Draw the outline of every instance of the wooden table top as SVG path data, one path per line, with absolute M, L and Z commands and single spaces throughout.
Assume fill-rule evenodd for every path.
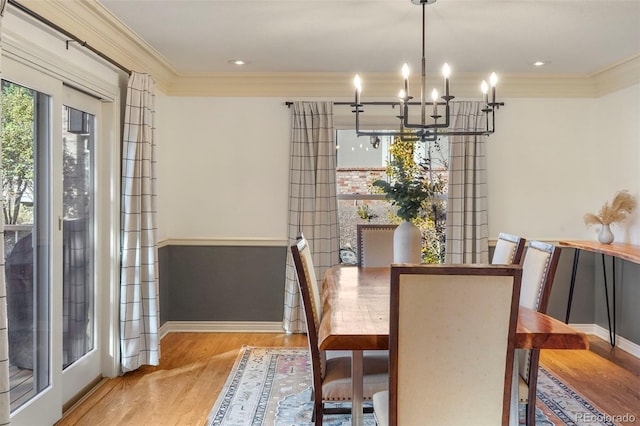
M 323 311 L 319 334 L 319 347 L 323 350 L 360 350 L 388 349 L 390 304 L 390 268 L 363 268 L 352 266 L 337 266 L 328 270 L 323 279 Z M 577 331 L 561 321 L 522 306 L 519 311 L 516 335 L 516 348 L 564 349 L 588 349 L 589 345 L 585 334 Z
M 610 244 L 604 244 L 594 241 L 581 241 L 567 240 L 565 241 L 559 241 L 560 245 L 604 254 L 616 257 L 633 262 L 634 263 L 640 264 L 640 245 L 635 245 L 627 243 L 619 243 L 615 242 Z

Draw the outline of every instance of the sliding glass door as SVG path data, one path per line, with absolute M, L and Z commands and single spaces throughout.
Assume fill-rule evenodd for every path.
M 97 198 L 100 133 L 102 101 L 64 85 L 60 81 L 42 76 L 36 79 L 2 80 L 2 143 L 4 216 L 9 348 L 12 425 L 54 424 L 61 416 L 63 411 L 101 378 L 102 347 L 100 318 L 103 307 L 97 291 L 98 270 L 105 270 L 105 266 L 98 263 L 97 248 L 108 236 L 100 232 Z M 113 217 L 109 214 L 101 216 L 108 230 Z
M 50 146 L 51 100 L 49 95 L 8 81 L 2 80 L 2 157 L 3 175 L 2 179 L 4 228 L 5 232 L 4 246 L 6 263 L 5 272 L 7 300 L 11 398 L 11 407 L 13 411 L 50 386 L 51 332 L 51 212 L 51 185 Z
M 96 152 L 98 116 L 100 109 L 100 101 L 67 87 L 64 91 L 64 103 L 62 107 L 62 215 L 60 219 L 62 226 L 62 286 L 63 290 L 62 309 L 62 341 L 63 401 L 70 401 L 73 397 L 100 377 L 100 358 L 98 348 L 96 317 L 96 279 L 95 268 L 96 200 L 95 196 L 96 180 L 95 154 Z

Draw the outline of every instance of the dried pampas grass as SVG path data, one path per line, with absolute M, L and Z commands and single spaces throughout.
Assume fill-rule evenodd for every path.
M 585 214 L 584 219 L 585 225 L 587 226 L 599 224 L 607 225 L 613 223 L 619 222 L 625 219 L 626 215 L 630 213 L 636 207 L 636 199 L 625 190 L 617 192 L 611 203 L 607 202 L 604 204 L 597 215 L 590 213 Z

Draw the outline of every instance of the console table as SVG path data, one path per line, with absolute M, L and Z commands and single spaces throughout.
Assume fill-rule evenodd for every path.
M 605 255 L 615 257 L 635 263 L 640 265 L 640 245 L 636 245 L 625 243 L 602 244 L 594 241 L 559 241 L 559 245 L 570 247 L 575 249 L 567 308 L 566 312 L 565 323 L 569 322 L 572 301 L 579 258 L 580 250 L 585 250 L 602 254 L 602 260 L 604 280 L 605 300 L 606 303 L 610 342 L 611 346 L 615 346 L 616 330 L 616 306 L 615 289 L 616 285 L 615 260 L 612 263 L 612 299 L 611 316 L 608 292 L 607 276 L 605 262 Z

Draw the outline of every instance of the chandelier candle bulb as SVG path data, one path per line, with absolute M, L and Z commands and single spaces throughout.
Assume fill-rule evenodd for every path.
M 407 97 L 409 94 L 409 87 L 408 89 L 409 83 L 409 77 L 410 73 L 409 68 L 407 63 L 404 63 L 401 71 L 404 83 L 404 90 Z
M 493 72 L 490 76 L 490 85 L 492 89 L 492 104 L 495 104 L 496 100 L 496 94 L 497 76 L 495 72 Z
M 445 81 L 445 97 L 449 97 L 449 86 L 450 80 L 449 80 L 451 72 L 449 65 L 446 62 L 443 66 L 442 71 Z
M 437 111 L 438 101 L 437 102 L 438 97 L 438 93 L 437 89 L 433 89 L 432 93 L 431 94 L 433 102 L 433 113 L 434 119 L 435 119 L 437 115 Z
M 481 84 L 481 90 L 483 94 L 483 99 L 486 107 L 487 105 L 488 107 L 488 85 L 486 81 L 484 79 Z
M 355 99 L 356 109 L 360 102 L 360 96 L 362 88 L 361 78 L 360 78 L 358 74 L 356 74 L 353 81 L 355 88 Z

